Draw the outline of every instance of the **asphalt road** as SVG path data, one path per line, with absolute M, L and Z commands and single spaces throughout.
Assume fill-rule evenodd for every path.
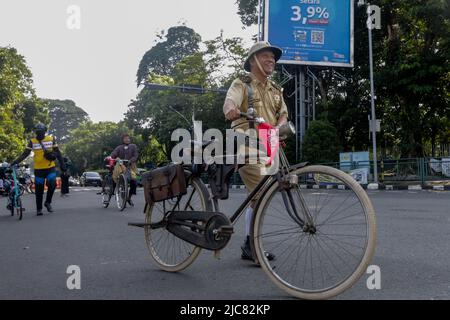
M 226 299 L 230 300 L 251 299 L 292 299 L 270 282 L 262 270 L 250 263 L 240 259 L 240 246 L 244 240 L 243 218 L 238 224 L 229 245 L 224 249 L 220 261 L 214 258 L 212 252 L 203 251 L 198 259 L 185 271 L 175 274 L 170 274 L 159 270 L 152 262 L 148 254 L 142 229 L 127 226 L 128 221 L 142 221 L 143 197 L 141 188 L 135 201 L 136 206 L 121 213 L 113 207 L 106 209 L 100 207 L 99 199 L 94 189 L 72 189 L 70 198 L 61 198 L 56 193 L 54 204 L 55 212 L 38 218 L 35 214 L 33 196 L 28 195 L 23 198 L 27 210 L 23 220 L 19 221 L 9 216 L 6 210 L 6 199 L 1 199 L 0 212 L 0 299 Z M 450 299 L 450 191 L 368 191 L 376 209 L 378 238 L 376 252 L 372 264 L 379 266 L 381 273 L 381 289 L 369 290 L 366 285 L 369 274 L 363 276 L 356 285 L 335 299 Z M 69 290 L 66 285 L 69 275 L 66 268 L 71 265 L 79 266 L 81 271 L 81 290 Z M 232 190 L 230 199 L 223 203 L 223 211 L 231 213 L 245 197 L 243 190 Z

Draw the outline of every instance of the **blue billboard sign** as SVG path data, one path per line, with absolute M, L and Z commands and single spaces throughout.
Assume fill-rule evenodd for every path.
M 318 65 L 325 66 L 353 67 L 353 0 L 265 0 L 264 40 L 283 49 L 283 55 L 279 63 L 286 64 Z

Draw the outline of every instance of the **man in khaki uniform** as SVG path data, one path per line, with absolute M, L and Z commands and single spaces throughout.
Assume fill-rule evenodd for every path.
M 248 75 L 234 81 L 228 91 L 223 109 L 226 118 L 232 121 L 232 128 L 237 131 L 242 132 L 249 129 L 249 122 L 240 116 L 240 112 L 247 112 L 248 108 L 248 85 L 252 87 L 254 101 L 253 106 L 258 117 L 262 117 L 267 123 L 273 126 L 278 127 L 287 122 L 288 114 L 287 107 L 283 98 L 282 88 L 268 78 L 274 73 L 275 64 L 280 58 L 282 54 L 282 50 L 276 47 L 272 46 L 267 42 L 257 42 L 250 50 L 244 65 L 244 70 L 250 73 Z M 252 192 L 262 178 L 261 173 L 261 168 L 265 164 L 248 164 L 238 170 L 246 186 L 248 192 Z M 253 205 L 247 209 L 246 216 L 246 241 L 242 249 L 242 258 L 248 260 L 253 260 L 250 248 L 249 236 L 253 212 Z M 273 255 L 268 254 L 269 261 L 273 259 Z

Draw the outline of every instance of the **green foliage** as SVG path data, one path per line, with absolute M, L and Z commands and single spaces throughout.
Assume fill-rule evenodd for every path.
M 24 148 L 26 137 L 29 137 L 35 122 L 38 121 L 48 123 L 48 113 L 45 103 L 36 97 L 33 86 L 32 75 L 23 56 L 19 55 L 16 49 L 9 47 L 0 47 L 0 158 L 11 160 L 19 155 Z
M 309 127 L 305 134 L 303 149 L 304 155 L 303 153 L 304 160 L 313 163 L 321 163 L 334 162 L 338 160 L 339 152 L 341 150 L 336 129 L 332 124 L 326 121 L 317 120 L 312 122 L 311 122 Z
M 246 26 L 250 26 L 257 23 L 258 19 L 257 14 L 257 10 L 258 0 L 237 0 L 236 2 L 238 5 L 238 14 L 241 18 L 241 22 Z
M 93 123 L 91 120 L 83 123 L 78 127 L 70 132 L 71 139 L 63 146 L 63 153 L 71 159 L 74 165 L 75 170 L 79 173 L 87 169 L 98 170 L 103 168 L 103 159 L 111 154 L 115 147 L 122 144 L 121 137 L 123 133 L 129 133 L 133 143 L 137 145 L 139 150 L 140 156 L 138 161 L 140 165 L 147 162 L 152 162 L 157 163 L 161 162 L 162 153 L 159 149 L 160 147 L 157 141 L 153 139 L 145 140 L 139 135 L 134 133 L 124 122 L 115 123 L 113 122 L 105 122 Z
M 45 101 L 48 104 L 51 121 L 51 126 L 50 124 L 49 130 L 58 140 L 59 142 L 63 143 L 67 142 L 70 138 L 70 131 L 75 129 L 83 123 L 89 120 L 88 114 L 81 108 L 77 106 L 74 101 L 70 100 L 49 100 L 51 99 Z
M 164 41 L 158 43 L 148 51 L 144 55 L 139 65 L 137 73 L 137 82 L 138 86 L 147 80 L 148 75 L 151 73 L 155 73 L 160 75 L 173 76 L 173 71 L 176 64 L 184 58 L 193 54 L 198 51 L 201 38 L 194 30 L 185 26 L 176 26 L 168 29 L 167 34 L 163 31 L 159 36 L 160 39 L 164 39 Z
M 35 93 L 32 84 L 32 74 L 26 64 L 24 57 L 18 54 L 16 49 L 8 47 L 0 47 L 0 106 L 8 104 L 15 105 L 20 103 L 28 98 L 32 98 Z
M 371 4 L 380 6 L 382 14 L 382 30 L 373 30 L 374 63 L 375 71 L 376 110 L 377 118 L 382 120 L 382 131 L 378 138 L 383 155 L 395 155 L 407 157 L 435 156 L 436 145 L 442 141 L 441 137 L 448 129 L 450 110 L 450 5 L 448 0 L 397 0 L 372 0 Z M 368 121 L 367 117 L 370 113 L 370 93 L 368 51 L 368 31 L 366 27 L 366 6 L 357 7 L 355 3 L 354 46 L 355 67 L 337 70 L 348 80 L 343 79 L 330 69 L 316 69 L 319 102 L 317 108 L 317 115 L 333 124 L 339 133 L 339 139 L 345 149 L 366 149 L 370 144 L 368 132 Z M 244 25 L 249 25 L 257 22 L 256 16 L 257 0 L 238 0 L 239 14 Z M 294 85 L 288 84 L 287 92 L 292 92 Z
M 228 126 L 222 113 L 222 108 L 225 96 L 221 93 L 211 92 L 200 94 L 188 93 L 175 90 L 154 91 L 144 87 L 139 93 L 137 97 L 130 105 L 125 117 L 126 124 L 142 137 L 144 141 L 154 140 L 161 144 L 155 147 L 163 153 L 166 160 L 170 158 L 170 151 L 176 143 L 171 141 L 171 135 L 173 131 L 180 128 L 189 129 L 192 124 L 191 118 L 195 113 L 195 119 L 203 122 L 203 131 L 214 128 L 224 131 Z M 165 57 L 171 61 L 177 61 L 174 65 L 170 75 L 164 72 L 159 74 L 155 72 L 150 72 L 147 77 L 147 83 L 196 87 L 206 89 L 215 89 L 226 86 L 242 69 L 243 60 L 246 52 L 240 38 L 225 39 L 222 34 L 214 40 L 205 42 L 206 50 L 202 51 L 198 48 L 192 53 L 181 58 L 176 52 L 171 52 Z M 147 64 L 153 66 L 159 63 L 160 57 L 146 60 Z M 184 39 L 176 39 L 172 33 L 171 42 L 181 43 Z M 148 51 L 152 53 L 159 44 Z M 180 32 L 176 37 L 185 37 Z
M 22 119 L 25 132 L 30 136 L 36 123 L 40 123 L 49 124 L 50 122 L 50 118 L 47 104 L 44 100 L 37 98 L 32 99 L 27 99 L 21 104 L 16 107 L 16 112 L 20 112 Z
M 17 157 L 23 148 L 24 148 L 25 142 L 23 138 L 24 131 L 22 123 L 15 120 L 13 116 L 12 109 L 11 107 L 0 106 L 0 160 L 2 161 L 6 159 L 10 161 Z
M 206 61 L 206 66 L 209 77 L 209 84 L 214 87 L 227 87 L 236 78 L 244 73 L 243 66 L 248 50 L 243 43 L 243 39 L 239 37 L 228 38 L 224 38 L 222 31 L 219 36 L 212 40 L 206 41 L 204 42 L 206 49 L 203 54 Z

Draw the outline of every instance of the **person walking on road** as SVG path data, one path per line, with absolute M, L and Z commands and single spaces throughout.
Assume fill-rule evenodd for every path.
M 66 170 L 65 172 L 61 172 L 61 197 L 68 197 L 69 195 L 69 179 L 71 174 L 70 170 L 72 165 L 70 159 L 66 157 L 63 157 L 63 159 L 65 166 Z
M 44 205 L 48 212 L 53 212 L 52 204 L 52 198 L 56 188 L 56 160 L 58 160 L 61 170 L 64 175 L 66 168 L 61 153 L 54 137 L 46 134 L 47 128 L 44 124 L 39 123 L 34 127 L 35 137 L 30 140 L 24 152 L 17 159 L 12 162 L 12 165 L 18 164 L 28 157 L 33 150 L 34 154 L 35 193 L 37 212 L 38 217 L 43 215 L 42 211 L 43 205 L 42 205 L 45 188 L 45 183 L 47 186 L 47 193 Z

